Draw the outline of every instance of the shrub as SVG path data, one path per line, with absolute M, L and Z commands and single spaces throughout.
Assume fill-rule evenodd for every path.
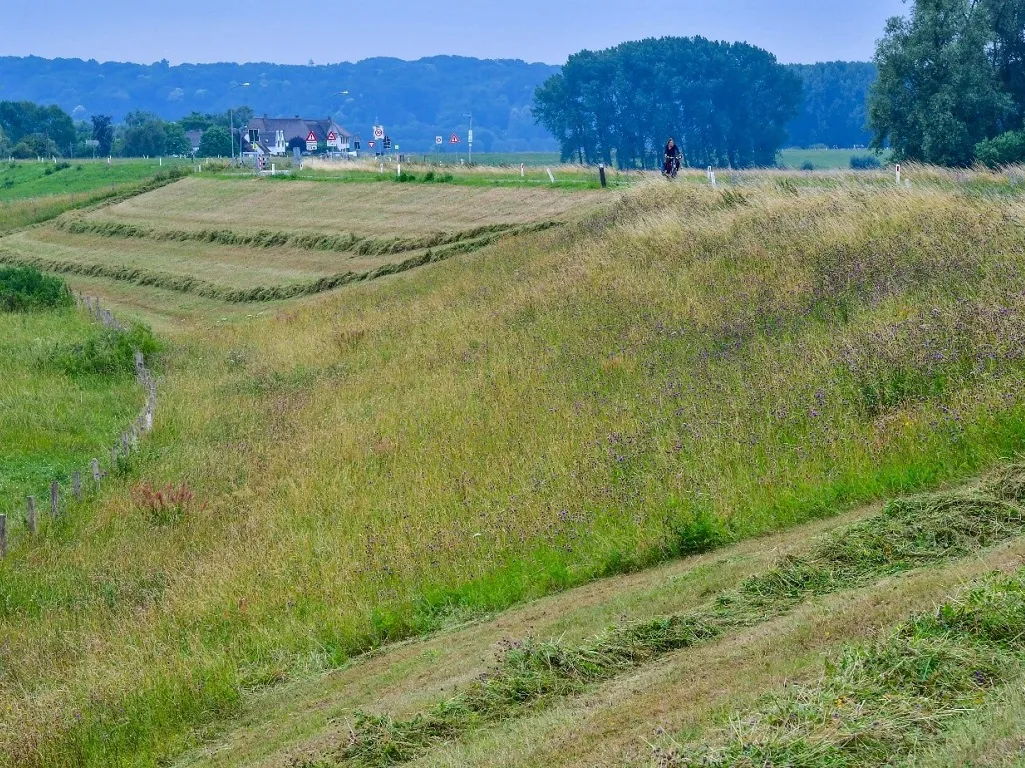
M 805 161 L 801 166 L 801 171 L 814 171 L 816 166 L 810 161 Z
M 145 512 L 151 523 L 155 525 L 169 525 L 179 521 L 188 512 L 193 509 L 203 510 L 206 505 L 197 502 L 194 492 L 184 482 L 176 488 L 172 483 L 163 489 L 158 489 L 147 483 L 141 484 L 132 489 L 131 494 L 135 506 Z
M 976 158 L 984 164 L 990 167 L 994 167 L 1025 162 L 1025 131 L 1015 132 L 1013 130 L 977 144 L 975 150 Z
M 160 350 L 160 344 L 149 328 L 139 323 L 126 330 L 105 328 L 82 343 L 56 347 L 51 350 L 46 360 L 47 364 L 69 375 L 94 374 L 121 374 L 134 372 L 136 351 L 141 351 L 148 358 Z
M 876 156 L 870 155 L 864 155 L 860 156 L 852 156 L 850 160 L 850 167 L 854 170 L 869 170 L 881 168 L 881 162 Z
M 0 267 L 0 311 L 25 311 L 36 309 L 69 306 L 72 302 L 71 292 L 64 280 L 57 277 L 47 276 L 32 267 Z

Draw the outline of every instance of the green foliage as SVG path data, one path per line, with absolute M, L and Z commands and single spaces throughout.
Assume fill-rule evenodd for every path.
M 860 155 L 856 156 L 852 156 L 850 160 L 850 168 L 854 170 L 869 170 L 881 168 L 881 163 L 877 156 L 871 155 Z
M 192 150 L 192 146 L 184 128 L 180 123 L 166 123 L 164 127 L 166 139 L 165 151 L 167 155 L 186 157 L 191 156 Z
M 0 266 L 0 311 L 21 311 L 68 306 L 73 302 L 69 287 L 63 279 L 42 274 L 39 270 L 31 267 L 8 267 Z
M 150 329 L 142 324 L 134 324 L 126 330 L 105 328 L 80 343 L 57 345 L 51 348 L 42 362 L 45 367 L 71 376 L 99 374 L 106 375 L 126 374 L 134 372 L 135 351 L 140 351 L 149 359 L 161 350 L 161 345 Z
M 111 117 L 107 115 L 94 115 L 92 118 L 92 125 L 93 129 L 92 136 L 93 140 L 98 141 L 97 154 L 100 156 L 109 156 L 112 151 L 112 147 L 114 139 L 114 131 Z
M 120 139 L 119 155 L 129 157 L 160 157 L 166 153 L 167 139 L 163 122 L 157 118 L 128 124 Z
M 1025 162 L 1025 131 L 1009 131 L 977 144 L 975 150 L 976 158 L 982 163 L 990 167 L 995 167 Z
M 30 137 L 42 137 L 52 143 L 56 151 L 36 154 L 57 154 L 68 149 L 75 142 L 75 127 L 71 116 L 55 105 L 41 106 L 28 101 L 15 102 L 11 101 L 0 101 L 0 126 L 6 134 L 10 142 L 15 145 L 25 143 L 30 149 L 39 146 L 39 139 Z
M 534 115 L 560 142 L 563 159 L 580 157 L 590 163 L 616 161 L 620 167 L 655 167 L 661 164 L 663 146 L 671 135 L 684 150 L 686 164 L 699 167 L 708 165 L 738 167 L 775 164 L 775 155 L 786 139 L 786 123 L 795 116 L 801 95 L 800 77 L 778 64 L 771 54 L 747 44 L 714 43 L 700 37 L 648 39 L 597 52 L 585 51 L 572 55 L 561 73 L 551 77 L 535 92 Z
M 204 131 L 201 137 L 198 153 L 200 157 L 226 157 L 232 155 L 232 142 L 230 134 L 228 130 L 219 126 L 212 126 Z
M 787 126 L 789 146 L 806 148 L 821 145 L 832 147 L 846 147 L 865 146 L 871 141 L 871 134 L 866 130 L 868 93 L 877 76 L 876 66 L 871 63 L 834 61 L 811 64 L 796 64 L 787 67 L 802 78 L 803 97 L 798 116 Z
M 1025 21 L 1025 5 L 1019 0 L 917 0 L 908 18 L 891 18 L 875 55 L 880 77 L 872 89 L 869 113 L 874 148 L 891 147 L 895 158 L 944 165 L 971 165 L 978 144 L 1009 129 L 1021 129 L 1025 95 L 1020 72 L 1020 59 L 1012 52 L 1022 50 L 1020 27 L 1006 26 L 1007 16 Z
M 34 159 L 38 157 L 48 158 L 61 154 L 55 142 L 40 132 L 23 136 L 13 148 L 12 155 L 20 159 Z

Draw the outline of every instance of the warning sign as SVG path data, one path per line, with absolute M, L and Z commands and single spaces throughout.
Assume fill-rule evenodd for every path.
M 317 150 L 318 146 L 318 142 L 315 133 L 311 130 L 306 138 L 307 150 L 312 152 Z
M 333 142 L 337 141 L 337 135 L 334 131 L 330 131 L 332 132 L 329 132 L 327 138 L 329 142 Z
M 449 143 L 453 144 L 457 144 L 461 142 L 457 134 L 453 133 L 450 137 L 449 139 Z
M 375 141 L 369 141 L 368 143 L 368 147 L 372 149 L 375 147 Z

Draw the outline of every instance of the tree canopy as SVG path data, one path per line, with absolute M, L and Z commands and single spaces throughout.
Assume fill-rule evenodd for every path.
M 787 140 L 786 124 L 796 115 L 801 96 L 801 79 L 764 50 L 742 43 L 721 43 L 699 37 L 647 39 L 600 51 L 583 51 L 570 57 L 562 72 L 547 79 L 535 92 L 534 117 L 558 139 L 564 160 L 572 157 L 591 162 L 615 162 L 621 167 L 653 167 L 661 162 L 662 149 L 668 137 L 675 137 L 689 164 L 741 167 L 774 164 L 777 151 Z
M 869 91 L 877 76 L 876 66 L 872 63 L 836 61 L 805 65 L 787 65 L 790 69 L 801 77 L 803 85 L 803 98 L 798 115 L 788 126 L 788 142 L 791 146 L 806 147 L 821 145 L 832 147 L 868 146 L 872 137 L 868 127 L 867 107 Z
M 978 145 L 999 135 L 1022 129 L 1025 105 L 1025 0 L 916 0 L 908 17 L 890 19 L 876 53 L 879 77 L 871 92 L 869 115 L 875 148 L 890 147 L 896 158 L 948 165 L 968 165 L 976 159 Z
M 77 138 L 74 123 L 70 115 L 55 105 L 43 106 L 27 101 L 0 101 L 0 126 L 13 145 L 24 144 L 27 152 L 33 152 L 38 149 L 47 151 L 39 154 L 59 154 L 70 150 Z M 35 155 L 23 154 L 27 157 Z

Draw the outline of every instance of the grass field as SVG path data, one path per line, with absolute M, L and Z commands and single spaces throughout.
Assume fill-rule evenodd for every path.
M 878 155 L 868 149 L 794 149 L 783 149 L 779 154 L 779 161 L 780 165 L 792 170 L 801 170 L 806 163 L 810 163 L 816 170 L 849 170 L 851 158 L 869 156 L 876 157 L 882 164 L 886 164 L 886 154 Z
M 91 458 L 103 455 L 142 403 L 132 375 L 82 374 L 67 372 L 49 362 L 55 350 L 79 348 L 99 332 L 88 317 L 73 310 L 20 313 L 0 313 L 0 513 L 6 513 L 12 522 L 22 520 L 26 495 L 33 494 L 44 500 L 50 481 L 56 479 L 65 484 L 72 471 L 84 469 Z
M 181 166 L 188 166 L 184 161 L 170 160 L 120 160 L 108 165 L 106 160 L 66 160 L 56 164 L 51 162 L 17 161 L 0 163 L 0 202 L 8 202 L 22 199 L 81 194 L 144 181 L 159 173 Z
M 133 464 L 78 509 L 64 530 L 0 561 L 1 755 L 23 766 L 163 765 L 196 746 L 230 743 L 234 717 L 277 736 L 255 744 L 277 765 L 294 765 L 293 736 L 310 736 L 309 760 L 357 765 L 310 708 L 323 674 L 378 646 L 443 628 L 595 580 L 835 515 L 858 504 L 969 478 L 1025 446 L 1025 282 L 1022 202 L 1007 177 L 919 171 L 911 189 L 840 175 L 749 174 L 722 184 L 639 182 L 625 192 L 194 178 L 0 239 L 0 251 L 20 258 L 165 272 L 240 287 L 317 276 L 364 243 L 412 248 L 412 239 L 498 228 L 501 240 L 430 266 L 296 301 L 227 313 L 223 299 L 105 275 L 69 273 L 71 281 L 131 311 L 168 317 L 158 422 Z M 711 559 L 682 593 L 636 575 L 653 591 L 618 604 L 614 593 L 580 623 L 537 620 L 545 632 L 571 629 L 559 651 L 573 656 L 625 606 L 637 621 L 693 610 L 695 601 L 742 586 L 750 576 L 781 573 L 780 582 L 821 586 L 744 607 L 745 626 L 714 625 L 743 652 L 748 694 L 773 685 L 766 657 L 805 674 L 834 643 L 814 631 L 826 627 L 839 638 L 865 637 L 872 622 L 885 630 L 999 562 L 996 545 L 1019 546 L 991 489 L 976 532 L 947 545 L 959 511 L 880 519 L 817 550 L 803 531 L 775 541 L 811 557 L 808 572 L 779 571 L 770 543 L 750 541 Z M 496 754 L 554 764 L 606 764 L 636 758 L 637 735 L 661 727 L 650 701 L 683 701 L 659 748 L 686 747 L 690 714 L 712 727 L 715 706 L 762 713 L 756 698 L 719 696 L 704 710 L 681 714 L 702 688 L 687 659 L 666 657 L 687 695 L 641 686 L 625 740 L 609 725 L 581 729 L 579 696 L 624 701 L 632 696 L 618 669 L 546 698 L 552 709 L 470 709 L 470 721 L 444 719 L 452 738 L 416 747 L 423 764 L 486 765 Z M 481 672 L 481 637 L 506 631 L 500 621 L 474 640 L 450 645 L 463 666 L 445 664 L 445 638 L 341 686 L 346 734 L 354 702 L 394 715 L 400 732 L 415 713 L 435 713 L 439 691 L 421 681 L 465 685 Z M 193 494 L 165 520 L 139 499 L 139 489 L 172 484 Z M 718 646 L 707 676 L 731 675 L 728 649 Z M 231 750 L 188 757 L 230 765 Z M 561 226 L 533 232 L 507 230 L 551 219 Z M 284 235 L 238 245 L 258 227 Z M 833 557 L 855 576 L 847 581 L 829 576 Z M 909 579 L 897 593 L 882 580 L 898 573 Z M 380 744 L 372 721 L 358 743 Z M 871 539 L 857 559 L 842 546 Z M 977 194 L 976 185 L 1001 185 L 1002 194 Z M 658 665 L 630 667 L 642 679 Z M 778 626 L 787 643 L 766 641 Z

